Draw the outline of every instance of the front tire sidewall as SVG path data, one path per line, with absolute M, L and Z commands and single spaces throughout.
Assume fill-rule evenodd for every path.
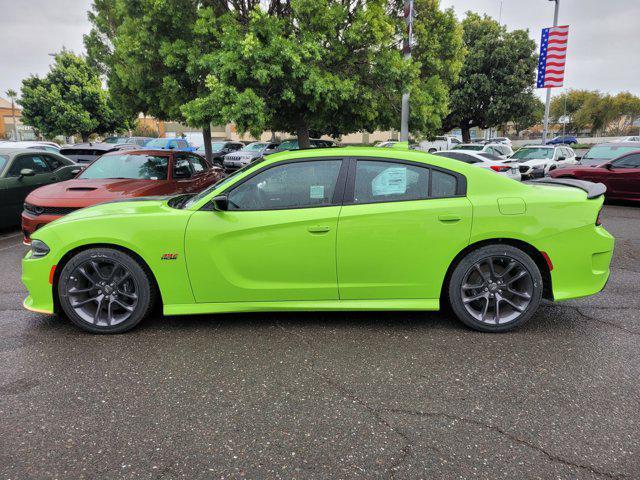
M 93 333 L 120 333 L 133 329 L 148 314 L 152 307 L 152 286 L 147 274 L 138 262 L 127 254 L 118 250 L 106 248 L 84 250 L 77 254 L 66 263 L 59 277 L 57 288 L 57 293 L 59 304 L 66 316 L 77 326 L 86 331 Z M 82 319 L 74 310 L 67 295 L 67 289 L 70 276 L 78 265 L 92 259 L 108 259 L 119 263 L 128 269 L 136 284 L 139 291 L 136 309 L 128 319 L 119 324 L 111 326 L 97 326 L 89 323 Z
M 537 265 L 528 254 L 517 248 L 509 245 L 489 245 L 470 252 L 457 265 L 450 279 L 448 287 L 450 305 L 455 314 L 464 324 L 473 329 L 484 332 L 505 332 L 515 329 L 531 318 L 537 310 L 542 298 L 543 286 L 542 276 Z M 465 308 L 462 300 L 461 287 L 465 276 L 469 269 L 476 263 L 491 256 L 508 256 L 521 263 L 529 273 L 533 281 L 533 292 L 531 300 L 525 311 L 517 318 L 507 323 L 494 325 L 481 322 L 472 316 Z

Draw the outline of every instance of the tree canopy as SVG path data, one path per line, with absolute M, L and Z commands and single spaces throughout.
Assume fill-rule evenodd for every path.
M 613 135 L 622 135 L 630 133 L 633 122 L 640 117 L 640 98 L 628 92 L 622 92 L 615 95 L 608 95 L 597 91 L 570 89 L 552 98 L 550 108 L 550 120 L 559 124 L 561 116 L 567 115 L 568 119 L 566 126 L 569 131 L 576 133 L 584 131 L 589 131 L 594 134 L 598 132 L 609 133 Z
M 523 108 L 530 110 L 536 103 L 532 101 L 537 59 L 535 51 L 535 43 L 529 36 L 528 31 L 522 30 L 509 31 L 490 17 L 468 12 L 462 23 L 463 31 L 463 41 L 467 52 L 458 81 L 452 88 L 451 97 L 450 113 L 445 122 L 445 129 L 460 128 L 465 141 L 469 140 L 469 130 L 473 127 L 487 128 L 503 124 L 522 116 Z
M 251 1 L 245 8 L 231 7 L 222 15 L 212 6 L 200 10 L 197 28 L 202 35 L 217 39 L 218 45 L 201 59 L 209 71 L 207 79 L 208 94 L 185 105 L 182 110 L 188 121 L 195 122 L 206 113 L 216 112 L 215 123 L 235 122 L 239 130 L 257 135 L 264 130 L 296 132 L 302 146 L 308 145 L 309 133 L 334 135 L 391 128 L 399 124 L 400 98 L 405 88 L 411 92 L 411 130 L 429 132 L 439 129 L 447 106 L 447 80 L 455 77 L 459 69 L 460 33 L 451 11 L 440 13 L 436 1 L 420 0 L 416 3 L 418 48 L 417 55 L 431 71 L 421 75 L 421 62 L 405 62 L 399 49 L 404 26 L 399 16 L 398 3 L 385 0 L 294 0 L 285 3 L 274 2 L 266 6 Z M 428 26 L 439 19 L 446 20 L 434 31 L 427 31 Z
M 126 128 L 128 120 L 114 108 L 107 92 L 103 88 L 98 71 L 87 63 L 85 59 L 65 50 L 57 54 L 48 74 L 42 78 L 34 75 L 22 80 L 21 97 L 18 102 L 22 107 L 22 122 L 30 125 L 43 134 L 49 136 L 81 134 L 83 141 L 87 141 L 91 133 L 103 134 Z

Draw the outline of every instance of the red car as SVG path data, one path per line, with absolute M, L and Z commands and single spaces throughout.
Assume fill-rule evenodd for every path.
M 117 151 L 103 155 L 92 163 L 74 179 L 44 186 L 33 191 L 26 198 L 22 215 L 22 229 L 26 243 L 30 242 L 30 235 L 38 228 L 74 210 L 108 201 L 137 197 L 189 193 L 195 193 L 216 182 L 224 176 L 222 169 L 214 167 L 203 158 L 194 153 L 165 150 L 132 150 L 128 151 Z
M 630 152 L 609 161 L 593 167 L 575 167 L 552 170 L 549 175 L 555 178 L 572 178 L 594 182 L 599 182 L 605 184 L 607 188 L 605 198 L 627 200 L 640 201 L 640 150 Z

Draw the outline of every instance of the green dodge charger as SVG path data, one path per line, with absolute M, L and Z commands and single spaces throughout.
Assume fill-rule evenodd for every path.
M 38 230 L 23 261 L 23 280 L 29 291 L 24 307 L 42 313 L 63 313 L 82 329 L 98 333 L 115 333 L 132 329 L 159 303 L 166 315 L 236 312 L 348 310 L 437 310 L 447 303 L 464 324 L 485 332 L 509 331 L 533 316 L 542 298 L 562 300 L 595 294 L 606 284 L 615 240 L 599 223 L 604 185 L 572 180 L 549 179 L 524 184 L 462 162 L 417 151 L 368 148 L 337 148 L 284 152 L 248 166 L 198 194 L 107 203 L 79 210 Z

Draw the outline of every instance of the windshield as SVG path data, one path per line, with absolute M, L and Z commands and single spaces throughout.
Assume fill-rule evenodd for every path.
M 155 138 L 157 139 L 153 139 L 146 143 L 145 147 L 164 147 L 167 143 L 168 140 L 163 138 Z
M 126 137 L 108 137 L 106 138 L 105 138 L 103 143 L 115 144 L 120 143 L 126 141 Z
M 241 151 L 260 151 L 267 147 L 267 143 L 250 143 L 241 149 Z
M 168 157 L 148 155 L 123 154 L 121 155 L 109 155 L 101 157 L 86 168 L 78 178 L 87 179 L 134 179 L 163 180 L 167 180 L 168 164 Z
M 523 162 L 534 159 L 549 159 L 553 158 L 554 150 L 553 148 L 544 148 L 540 147 L 538 148 L 522 148 L 513 154 L 510 158 Z
M 218 151 L 222 150 L 225 146 L 225 142 L 212 142 L 211 147 L 212 145 L 212 151 Z M 197 151 L 201 151 L 201 152 L 205 151 L 205 147 L 204 144 L 199 147 L 198 147 Z
M 583 157 L 583 159 L 589 159 L 608 160 L 613 159 L 625 153 L 640 149 L 638 147 L 634 147 L 606 145 L 601 145 L 592 147 Z
M 485 147 L 482 145 L 474 145 L 460 144 L 462 145 L 457 145 L 452 148 L 455 150 L 472 150 L 479 151 L 483 149 Z
M 219 181 L 203 190 L 199 193 L 188 200 L 182 207 L 186 209 L 196 203 L 216 189 L 225 185 L 240 174 L 247 170 L 264 161 L 264 157 L 252 162 L 237 170 L 228 176 L 220 180 Z
M 287 140 L 283 142 L 282 142 L 278 148 L 278 150 L 287 150 L 298 149 L 298 141 L 296 140 Z

